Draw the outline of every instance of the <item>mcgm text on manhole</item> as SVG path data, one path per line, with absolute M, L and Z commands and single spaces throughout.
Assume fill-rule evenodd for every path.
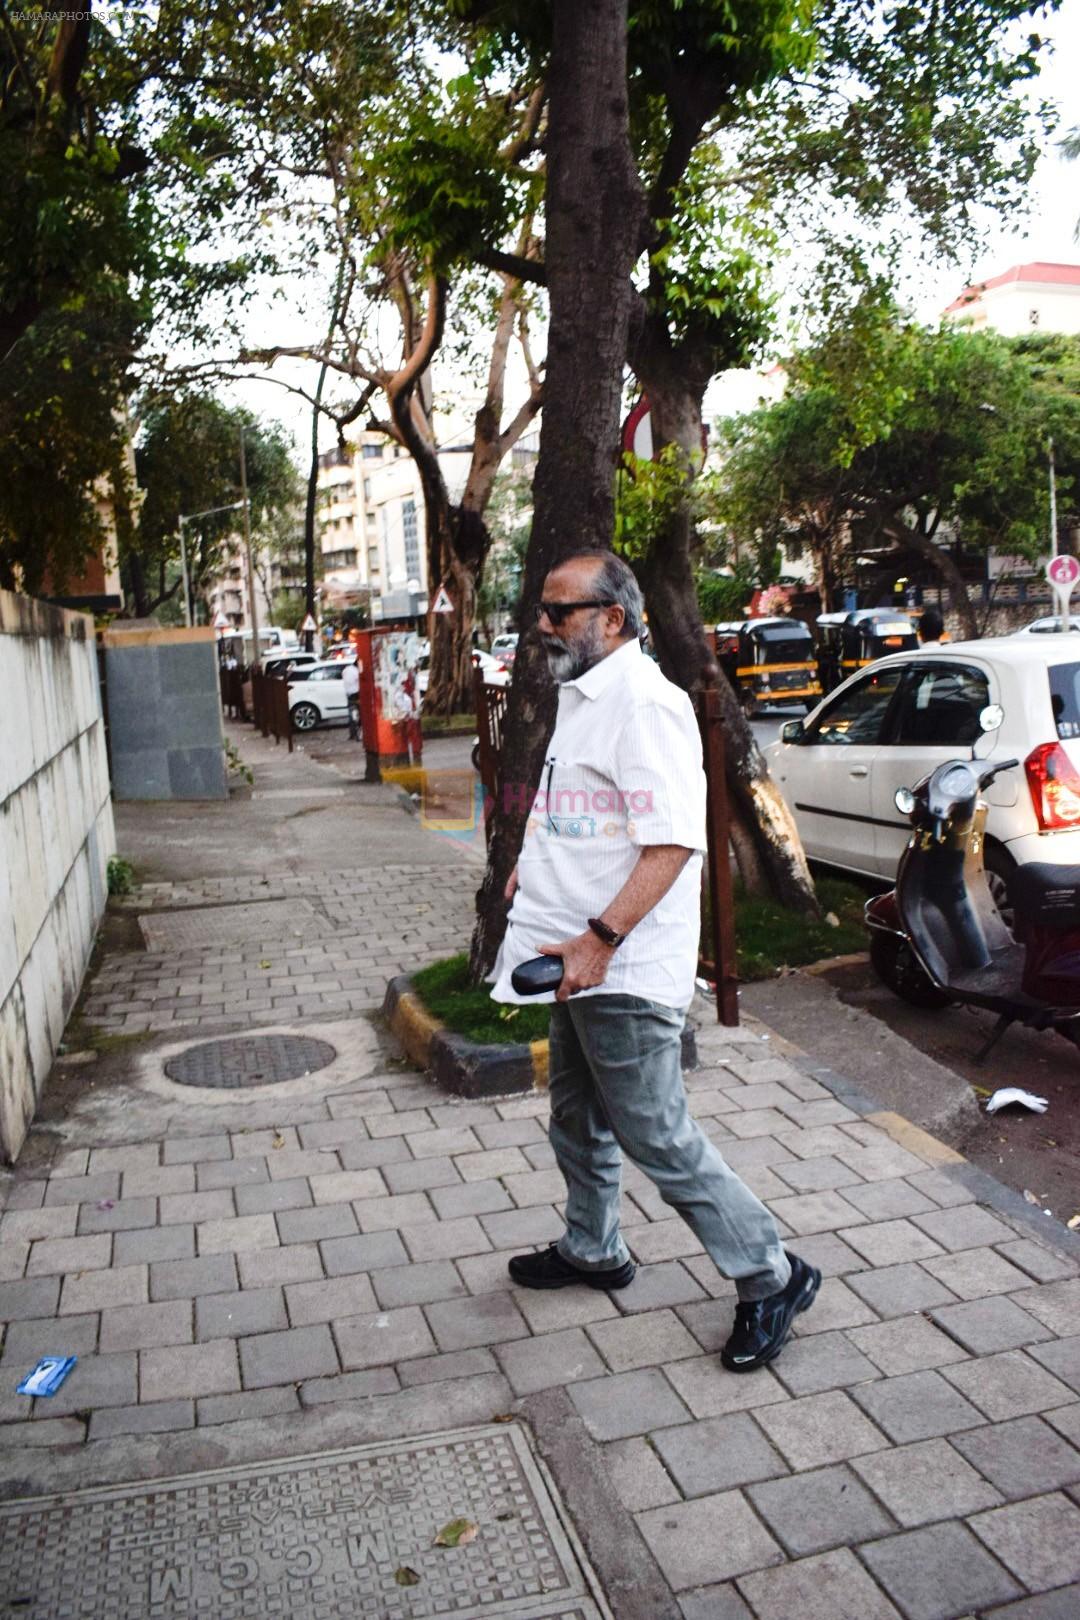
M 169 1060 L 165 1065 L 165 1073 L 172 1080 L 183 1085 L 227 1089 L 246 1088 L 280 1083 L 302 1077 L 326 1067 L 337 1058 L 336 1049 L 327 1042 L 304 1036 L 284 1035 L 242 1036 L 202 1043 Z

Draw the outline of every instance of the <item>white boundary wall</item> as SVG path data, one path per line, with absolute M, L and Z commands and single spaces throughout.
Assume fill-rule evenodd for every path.
M 101 711 L 93 621 L 89 616 L 57 609 L 29 598 L 0 591 L 0 1160 L 14 1162 L 24 1140 L 68 1018 L 77 999 L 107 899 L 106 866 L 115 842 L 103 718 Z

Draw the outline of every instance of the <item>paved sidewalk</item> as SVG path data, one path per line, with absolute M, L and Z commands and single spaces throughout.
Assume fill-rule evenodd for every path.
M 6 1324 L 0 1376 L 0 1496 L 17 1499 L 475 1429 L 512 1417 L 546 1467 L 616 1620 L 961 1620 L 1072 1620 L 1080 1610 L 1080 1285 L 1073 1236 L 1005 1195 L 935 1143 L 761 1029 L 700 1028 L 701 1068 L 687 1078 L 695 1112 L 733 1166 L 771 1206 L 795 1249 L 826 1273 L 820 1298 L 773 1369 L 743 1378 L 722 1371 L 716 1353 L 729 1328 L 735 1294 L 638 1169 L 624 1173 L 624 1234 L 642 1269 L 627 1291 L 531 1293 L 509 1284 L 507 1255 L 558 1236 L 563 1188 L 546 1141 L 543 1095 L 474 1104 L 451 1100 L 404 1067 L 361 1008 L 271 1004 L 261 1022 L 328 1040 L 340 1053 L 335 1069 L 270 1090 L 184 1094 L 161 1076 L 161 1056 L 207 1032 L 259 1023 L 233 990 L 174 1009 L 174 1021 L 153 1027 L 154 1001 L 187 996 L 168 988 L 134 1011 L 149 1039 L 61 1074 L 15 1175 L 0 1177 L 0 1321 Z M 385 976 L 461 941 L 461 913 L 416 925 L 405 878 L 388 906 L 377 882 L 342 901 L 356 925 L 325 971 L 373 937 L 371 983 L 385 950 Z M 478 869 L 387 803 L 351 807 L 354 841 L 445 888 L 464 909 Z M 193 875 L 136 898 L 156 910 L 254 900 L 260 850 L 252 846 L 250 872 L 219 873 L 221 889 Z M 30 1403 L 13 1386 L 42 1352 L 81 1358 L 58 1396 Z M 463 1596 L 423 1608 L 427 1564 L 415 1589 L 351 1612 L 400 1616 L 462 1612 Z M 135 949 L 103 962 L 86 1005 L 105 1007 L 104 986 L 136 982 Z M 206 950 L 195 996 L 225 980 L 238 949 Z M 281 858 L 310 867 L 298 896 L 333 904 L 308 845 Z M 265 762 L 255 749 L 256 790 L 277 771 L 314 783 L 311 761 Z M 286 1604 L 295 1615 L 334 1613 L 297 1574 Z M 267 799 L 225 807 L 251 847 Z M 206 1613 L 276 1613 L 255 1588 Z M 498 1525 L 453 1556 L 486 1570 Z M 599 1614 L 598 1608 L 519 1606 L 513 1614 Z M 189 982 L 162 950 L 159 986 Z M 381 837 L 379 819 L 399 815 L 402 845 Z M 512 1588 L 493 1562 L 488 1606 Z M 407 1547 L 386 1550 L 389 1590 Z M 463 1513 L 478 1486 L 462 1473 Z M 122 812 L 130 835 L 144 813 Z

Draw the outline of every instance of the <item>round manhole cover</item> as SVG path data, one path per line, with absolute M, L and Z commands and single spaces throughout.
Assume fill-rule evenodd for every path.
M 247 1088 L 285 1082 L 324 1068 L 337 1057 L 336 1049 L 326 1042 L 306 1037 L 286 1036 L 239 1037 L 203 1043 L 171 1059 L 165 1066 L 165 1073 L 175 1082 L 185 1085 L 218 1088 Z

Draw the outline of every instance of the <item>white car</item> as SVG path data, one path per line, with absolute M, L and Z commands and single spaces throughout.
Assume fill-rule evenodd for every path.
M 348 722 L 348 706 L 343 677 L 347 666 L 344 660 L 318 662 L 311 667 L 289 671 L 289 704 L 293 728 L 299 732 L 310 732 L 321 723 Z
M 1060 633 L 1061 629 L 1061 622 L 1059 616 L 1054 615 L 1040 617 L 1012 633 L 1019 636 L 1042 635 Z M 1080 620 L 1070 616 L 1067 628 L 1069 632 L 1074 633 L 1080 632 Z
M 482 671 L 485 683 L 489 685 L 505 685 L 509 683 L 510 673 L 497 657 L 480 649 L 474 649 L 472 655 L 474 665 Z M 417 691 L 422 701 L 427 692 L 430 669 L 430 654 L 424 653 L 417 662 Z
M 318 654 L 295 649 L 283 652 L 279 650 L 268 654 L 262 659 L 262 669 L 264 674 L 283 675 L 293 670 L 313 667 L 322 661 Z
M 1010 636 L 909 651 L 877 662 L 846 680 L 803 721 L 789 721 L 765 752 L 770 769 L 794 815 L 809 858 L 870 877 L 893 880 L 911 828 L 893 803 L 897 788 L 910 787 L 949 757 L 1019 760 L 1018 767 L 999 776 L 986 792 L 988 813 L 985 860 L 992 890 L 1003 909 L 1007 878 L 1016 864 L 1033 861 L 1080 865 L 1080 646 L 1072 636 Z M 1000 705 L 1005 717 L 998 731 L 983 734 L 978 717 L 988 705 Z

